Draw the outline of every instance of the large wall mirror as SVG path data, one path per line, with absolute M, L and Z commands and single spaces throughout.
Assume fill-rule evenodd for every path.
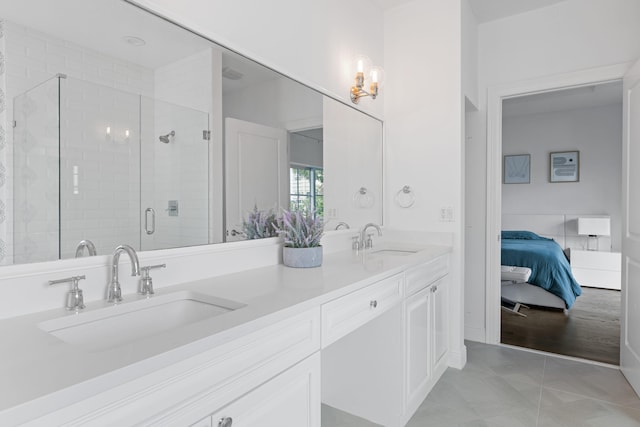
M 0 266 L 87 256 L 89 251 L 80 242 L 90 240 L 98 254 L 110 254 L 117 245 L 126 243 L 141 251 L 243 240 L 242 221 L 254 207 L 263 210 L 302 206 L 315 208 L 325 219 L 329 231 L 344 221 L 354 229 L 366 222 L 382 223 L 382 123 L 378 120 L 121 0 L 24 0 L 0 4 L 0 192 Z

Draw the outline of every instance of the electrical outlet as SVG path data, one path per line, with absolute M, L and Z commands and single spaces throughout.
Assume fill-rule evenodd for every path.
M 454 208 L 451 206 L 447 206 L 445 207 L 441 207 L 440 210 L 440 221 L 445 222 L 453 222 L 454 220 Z
M 334 219 L 338 218 L 338 209 L 336 208 L 327 208 L 329 209 L 325 209 L 326 215 L 326 219 Z

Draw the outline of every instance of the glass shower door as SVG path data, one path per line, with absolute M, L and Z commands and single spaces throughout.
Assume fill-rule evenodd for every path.
M 161 249 L 207 244 L 209 240 L 209 118 L 208 113 L 170 103 L 143 97 L 141 103 L 142 154 L 141 159 L 141 250 Z
M 140 96 L 127 92 L 72 78 L 61 80 L 61 154 L 60 158 L 61 252 L 62 258 L 74 258 L 77 244 L 84 239 L 89 239 L 95 244 L 98 254 L 110 254 L 119 244 L 127 244 L 139 251 L 140 247 L 139 230 L 140 178 Z
M 60 258 L 59 232 L 60 212 L 59 197 L 59 110 L 60 77 L 54 77 L 14 98 L 13 105 L 15 125 L 14 129 L 13 152 L 13 216 L 7 219 L 13 222 L 13 245 L 9 242 L 5 250 L 10 252 L 13 247 L 13 253 L 6 253 L 2 264 L 38 262 L 56 260 Z

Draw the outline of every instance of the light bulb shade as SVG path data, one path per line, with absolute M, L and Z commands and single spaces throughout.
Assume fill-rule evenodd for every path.
M 366 79 L 369 75 L 371 70 L 372 62 L 368 56 L 364 55 L 358 55 L 354 60 L 354 73 L 363 73 Z
M 383 68 L 378 66 L 375 66 L 371 68 L 370 75 L 370 79 L 371 83 L 377 83 L 379 88 L 381 87 L 384 82 L 385 77 L 385 73 Z
M 610 236 L 610 217 L 578 217 L 578 235 L 599 236 Z

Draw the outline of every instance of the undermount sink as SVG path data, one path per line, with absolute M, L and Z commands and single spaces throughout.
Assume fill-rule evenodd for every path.
M 104 350 L 125 344 L 160 333 L 188 325 L 209 318 L 227 313 L 246 306 L 237 302 L 189 291 L 180 291 L 102 308 L 49 320 L 38 324 L 39 328 L 67 343 L 84 347 L 92 351 Z
M 417 253 L 418 252 L 417 250 L 403 249 L 380 249 L 378 250 L 374 250 L 370 253 L 374 254 L 383 255 L 401 256 L 405 256 Z

